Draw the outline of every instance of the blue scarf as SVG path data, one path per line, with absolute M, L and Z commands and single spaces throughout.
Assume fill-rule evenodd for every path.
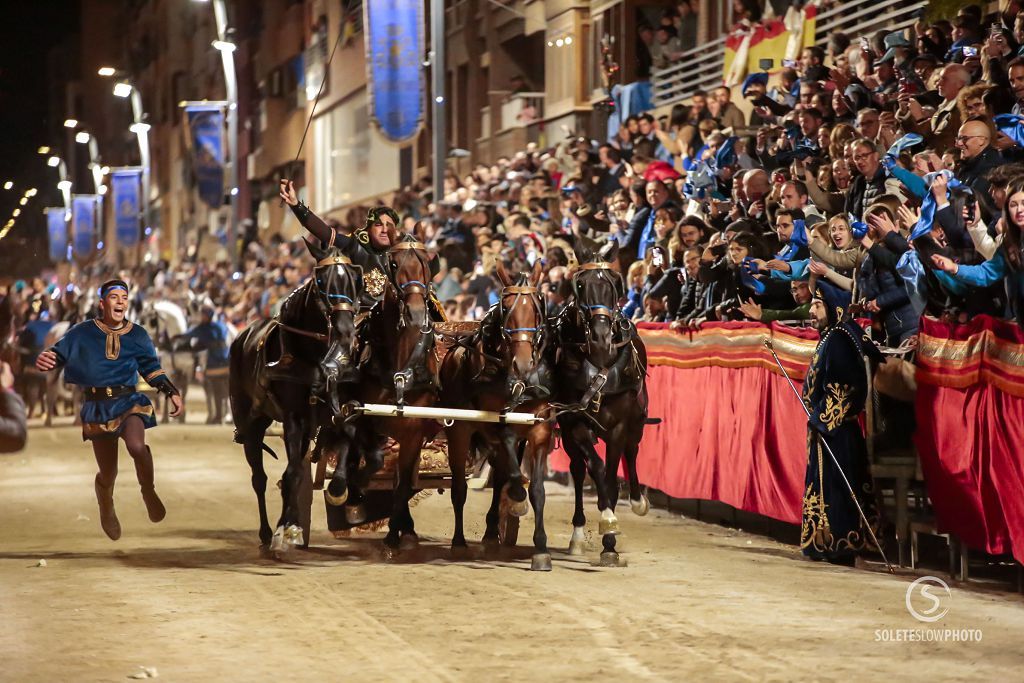
M 763 282 L 754 276 L 758 271 L 757 265 L 751 257 L 745 257 L 740 266 L 740 276 L 742 284 L 752 290 L 758 295 L 762 295 L 766 288 Z
M 924 285 L 925 269 L 916 251 L 912 249 L 903 253 L 897 263 L 896 270 L 904 281 L 904 286 L 918 315 L 924 310 L 925 304 Z M 930 233 L 933 229 L 937 207 L 937 202 L 933 194 L 930 190 L 931 183 L 940 175 L 947 179 L 949 189 L 960 187 L 961 183 L 947 170 L 927 174 L 924 179 L 929 188 L 922 202 L 920 218 L 911 231 L 909 239 L 911 243 L 918 238 Z
M 997 114 L 993 119 L 996 126 L 999 131 L 1014 141 L 1019 146 L 1024 147 L 1024 116 L 1013 114 Z

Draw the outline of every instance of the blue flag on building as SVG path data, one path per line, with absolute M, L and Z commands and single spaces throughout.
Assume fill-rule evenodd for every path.
M 96 239 L 98 196 L 91 194 L 86 195 L 73 195 L 72 200 L 72 244 L 74 257 L 82 262 L 92 257 Z
M 134 167 L 112 169 L 110 175 L 114 217 L 114 228 L 116 241 L 123 247 L 136 247 L 140 239 L 141 198 L 141 189 L 142 169 Z
M 65 207 L 53 207 L 46 210 L 49 244 L 49 259 L 54 263 L 59 263 L 64 261 L 66 257 L 68 244 L 67 223 L 65 219 Z
M 425 51 L 424 10 L 425 3 L 421 0 L 375 0 L 363 3 L 370 119 L 374 121 L 382 135 L 392 142 L 400 143 L 411 139 L 417 134 L 423 122 L 425 113 L 425 88 L 424 71 L 421 61 Z
M 189 104 L 185 108 L 190 134 L 194 174 L 200 199 L 212 208 L 220 208 L 224 202 L 224 167 L 225 163 L 224 144 L 224 130 L 225 116 L 221 104 Z

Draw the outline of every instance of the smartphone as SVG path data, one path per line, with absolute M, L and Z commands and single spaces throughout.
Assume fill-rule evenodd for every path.
M 784 59 L 783 58 L 782 63 L 783 67 L 790 68 L 796 68 L 797 64 L 796 60 Z
M 967 224 L 973 224 L 976 219 L 977 203 L 972 201 L 968 201 L 966 208 L 966 215 L 965 220 Z
M 1002 25 L 998 22 L 993 22 L 990 26 L 990 34 L 993 36 L 997 36 L 1002 34 Z
M 759 59 L 759 68 L 764 71 L 771 70 L 774 66 L 774 59 Z
M 652 251 L 652 264 L 656 267 L 661 267 L 664 262 L 664 258 L 660 247 L 655 247 Z
M 978 52 L 977 48 L 970 46 L 964 46 L 962 49 L 964 57 L 968 58 L 971 57 L 978 57 Z

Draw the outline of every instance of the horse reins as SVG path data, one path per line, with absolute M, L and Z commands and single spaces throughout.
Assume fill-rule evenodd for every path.
M 348 312 L 354 315 L 356 311 L 353 299 L 345 294 L 325 293 L 321 291 L 316 275 L 316 270 L 327 267 L 342 266 L 351 266 L 353 262 L 346 256 L 337 254 L 318 260 L 314 267 L 314 275 L 311 280 L 313 287 L 317 293 L 329 302 L 329 308 L 331 312 Z M 289 332 L 310 338 L 325 343 L 329 343 L 331 338 L 329 325 L 327 334 L 310 331 L 288 325 L 275 318 L 274 323 L 279 327 Z M 335 303 L 330 303 L 332 299 L 342 299 Z

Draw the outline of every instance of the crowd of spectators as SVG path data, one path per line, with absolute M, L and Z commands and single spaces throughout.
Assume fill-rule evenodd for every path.
M 571 294 L 570 275 L 578 249 L 596 250 L 610 240 L 619 244 L 619 266 L 626 283 L 625 314 L 632 318 L 693 328 L 714 320 L 803 320 L 815 281 L 822 278 L 847 291 L 873 325 L 875 340 L 894 347 L 911 343 L 922 314 L 961 319 L 980 313 L 1020 318 L 1024 289 L 1020 247 L 1024 210 L 1024 18 L 1015 12 L 984 17 L 977 5 L 965 5 L 955 19 L 857 39 L 833 33 L 827 49 L 806 48 L 795 67 L 750 75 L 737 93 L 725 87 L 695 95 L 660 119 L 650 114 L 627 117 L 611 139 L 600 141 L 574 134 L 546 149 L 537 145 L 459 174 L 449 169 L 441 202 L 432 201 L 429 178 L 396 193 L 392 202 L 408 230 L 419 222 L 441 265 L 434 285 L 450 320 L 477 320 L 496 298 L 495 265 L 500 261 L 513 270 L 543 262 L 549 314 L 556 314 Z M 186 258 L 176 268 L 154 263 L 128 274 L 150 297 L 201 300 L 236 328 L 275 313 L 279 302 L 309 274 L 311 262 L 301 241 L 274 236 L 249 241 L 237 273 L 226 264 Z M 684 2 L 665 22 L 690 36 L 692 6 Z M 353 210 L 338 227 L 353 230 L 362 218 Z M 23 286 L 29 296 L 44 291 L 42 281 Z M 43 297 L 58 304 L 67 292 Z M 98 280 L 75 284 L 87 292 Z

